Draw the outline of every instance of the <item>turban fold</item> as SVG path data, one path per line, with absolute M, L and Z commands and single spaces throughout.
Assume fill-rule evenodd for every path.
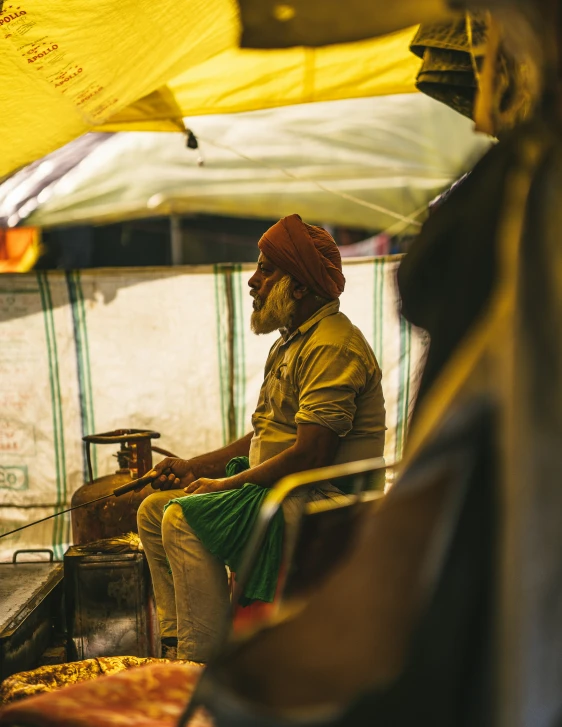
M 289 274 L 317 294 L 325 298 L 337 299 L 345 288 L 345 278 L 342 272 L 341 257 L 336 243 L 329 233 L 322 228 L 304 223 L 298 213 L 283 218 L 264 233 L 258 244 L 261 251 L 276 266 Z

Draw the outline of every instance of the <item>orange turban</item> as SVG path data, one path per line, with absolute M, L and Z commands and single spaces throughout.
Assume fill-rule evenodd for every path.
M 320 296 L 330 299 L 337 299 L 344 290 L 345 282 L 339 250 L 332 236 L 322 228 L 304 223 L 298 213 L 283 218 L 264 233 L 258 244 L 261 251 L 276 266 L 286 272 Z

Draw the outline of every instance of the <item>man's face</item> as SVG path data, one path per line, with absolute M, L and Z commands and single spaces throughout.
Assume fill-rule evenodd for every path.
M 251 328 L 255 334 L 265 334 L 281 329 L 290 327 L 297 305 L 296 301 L 293 295 L 293 282 L 290 276 L 278 268 L 262 254 L 260 254 L 256 271 L 248 283 L 251 289 L 250 294 L 254 299 L 253 307 L 254 311 L 251 318 Z

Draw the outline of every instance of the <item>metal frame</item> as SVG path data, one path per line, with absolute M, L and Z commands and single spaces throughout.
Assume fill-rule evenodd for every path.
M 335 465 L 288 475 L 280 480 L 271 490 L 264 501 L 250 539 L 247 545 L 243 561 L 237 576 L 232 601 L 232 608 L 233 614 L 237 607 L 244 588 L 247 583 L 265 538 L 269 526 L 273 518 L 282 506 L 285 500 L 299 490 L 305 494 L 306 490 L 320 483 L 350 476 L 357 476 L 357 483 L 353 493 L 347 497 L 357 500 L 365 489 L 368 483 L 367 475 L 379 470 L 393 468 L 397 465 L 388 465 L 382 456 L 371 459 Z

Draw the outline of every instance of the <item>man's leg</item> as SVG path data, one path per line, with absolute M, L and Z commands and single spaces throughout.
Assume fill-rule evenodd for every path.
M 148 562 L 152 579 L 160 628 L 160 635 L 162 639 L 177 637 L 177 628 L 176 607 L 173 582 L 162 541 L 162 520 L 164 508 L 171 499 L 186 495 L 182 489 L 168 491 L 157 492 L 149 496 L 141 503 L 137 515 L 138 531 Z
M 169 507 L 164 514 L 162 525 L 162 541 L 172 569 L 177 615 L 178 658 L 207 663 L 219 642 L 229 617 L 230 597 L 225 566 L 220 560 L 208 552 L 185 520 L 180 505 L 174 504 Z

